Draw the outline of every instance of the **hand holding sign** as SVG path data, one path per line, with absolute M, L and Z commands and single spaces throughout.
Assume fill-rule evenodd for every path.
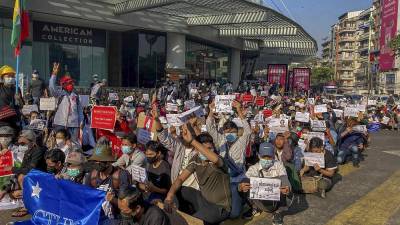
M 325 161 L 324 154 L 322 153 L 317 153 L 305 152 L 304 155 L 305 165 L 314 167 L 316 163 L 320 168 L 325 168 Z

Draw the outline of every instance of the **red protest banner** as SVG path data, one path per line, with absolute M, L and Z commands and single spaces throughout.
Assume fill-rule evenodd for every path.
M 11 151 L 10 150 L 5 153 L 6 154 L 0 155 L 0 177 L 4 176 L 8 176 L 14 174 L 12 173 L 13 161 L 13 156 Z
M 264 117 L 264 118 L 271 117 L 273 113 L 272 110 L 265 110 L 263 111 Z
M 95 128 L 113 131 L 115 126 L 116 120 L 117 111 L 116 107 L 112 106 L 95 106 L 92 108 L 91 121 L 91 128 Z
M 255 102 L 257 106 L 264 106 L 265 104 L 265 98 L 263 97 L 256 97 Z
M 242 95 L 242 102 L 252 102 L 253 100 L 253 96 L 249 94 L 244 94 L 246 95 Z

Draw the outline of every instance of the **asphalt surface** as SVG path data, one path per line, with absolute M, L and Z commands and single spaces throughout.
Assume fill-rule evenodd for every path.
M 318 196 L 314 195 L 298 195 L 293 205 L 287 213 L 284 218 L 285 225 L 400 225 L 400 132 L 394 131 L 383 131 L 371 135 L 371 144 L 365 153 L 365 159 L 361 164 L 361 168 L 355 168 L 349 164 L 340 167 L 339 174 L 336 178 L 337 182 L 331 191 L 327 193 L 326 199 L 322 199 Z M 272 224 L 270 214 L 263 214 L 250 221 L 243 220 L 227 221 L 223 225 L 259 225 Z M 4 211 L 0 213 L 0 225 L 5 224 L 16 219 L 11 218 L 11 211 Z

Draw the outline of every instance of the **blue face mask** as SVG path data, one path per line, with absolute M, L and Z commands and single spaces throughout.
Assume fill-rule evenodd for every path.
M 273 166 L 274 162 L 273 160 L 260 159 L 259 164 L 260 162 L 261 167 L 266 170 Z
M 121 149 L 124 154 L 129 154 L 133 151 L 132 150 L 131 146 L 124 146 L 126 145 L 122 146 L 122 148 Z
M 237 138 L 237 134 L 235 133 L 226 133 L 225 136 L 226 141 L 230 143 L 231 143 L 235 142 Z
M 208 160 L 208 158 L 202 154 L 200 152 L 199 154 L 199 158 L 203 161 L 204 161 Z

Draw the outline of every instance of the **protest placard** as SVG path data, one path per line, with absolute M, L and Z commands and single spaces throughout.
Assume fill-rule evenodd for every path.
M 261 106 L 261 107 L 265 105 L 265 98 L 263 97 L 256 97 L 255 102 L 257 106 Z
M 248 94 L 244 94 L 246 95 L 242 95 L 242 102 L 247 103 L 248 102 L 252 102 L 253 100 L 253 96 Z
M 195 101 L 193 99 L 191 100 L 185 101 L 184 104 L 185 109 L 190 109 L 195 107 L 196 105 Z
M 333 109 L 334 113 L 335 113 L 336 117 L 342 117 L 343 113 L 343 110 L 335 109 Z
M 161 117 L 160 115 L 159 120 L 161 124 L 167 124 L 168 122 L 166 118 L 167 117 Z
M 169 125 L 176 127 L 182 126 L 183 124 L 183 122 L 178 118 L 179 114 L 166 114 L 166 120 L 167 120 Z
M 119 99 L 118 93 L 109 93 L 108 100 L 111 101 L 118 101 Z
M 367 111 L 366 110 L 366 105 L 360 105 L 362 104 L 358 105 L 357 104 L 358 111 L 363 112 Z
M 116 120 L 117 109 L 113 106 L 95 106 L 92 108 L 91 121 L 91 128 L 95 128 L 113 131 L 115 126 Z
M 89 95 L 79 95 L 80 100 L 80 104 L 84 107 L 85 107 L 89 105 Z
M 273 115 L 273 111 L 269 109 L 265 109 L 264 111 L 263 109 L 264 118 L 267 118 L 272 116 Z
M 327 112 L 327 105 L 325 104 L 321 104 L 323 105 L 315 105 L 314 108 L 314 113 L 323 113 Z
M 145 145 L 151 140 L 154 135 L 149 131 L 145 129 L 141 128 L 140 127 L 137 131 L 137 138 L 138 142 L 144 145 Z
M 1 155 L 0 156 L 0 177 L 7 176 L 9 176 L 13 174 L 12 172 L 13 162 L 13 155 L 11 150 L 10 150 L 5 153 Z
M 316 165 L 314 164 L 318 164 L 321 168 L 325 168 L 325 163 L 324 154 L 322 153 L 317 153 L 305 152 L 304 155 L 305 165 L 313 167 L 312 166 Z
M 178 105 L 173 103 L 167 103 L 166 106 L 166 110 L 170 112 L 178 112 Z
M 368 106 L 374 106 L 378 103 L 377 102 L 376 100 L 368 100 Z
M 304 112 L 296 112 L 295 119 L 297 121 L 307 123 L 310 121 L 310 114 L 306 112 L 302 113 Z
M 243 128 L 243 123 L 241 119 L 239 118 L 233 118 L 232 121 L 233 122 L 235 123 L 237 127 L 242 128 Z
M 189 120 L 190 116 L 194 114 L 197 118 L 198 117 L 204 116 L 204 111 L 202 107 L 200 106 L 196 106 L 198 107 L 192 108 L 192 109 L 187 111 L 180 114 L 179 114 L 178 118 L 184 123 Z
M 389 123 L 390 119 L 389 117 L 384 116 L 382 119 L 382 124 L 388 125 L 387 124 Z
M 150 100 L 149 94 L 143 94 L 142 97 L 143 97 L 143 101 L 145 102 L 149 102 Z
M 232 104 L 236 97 L 235 95 L 217 95 L 215 98 L 215 109 L 217 113 L 229 113 L 233 112 L 232 109 Z
M 35 112 L 39 112 L 38 106 L 36 105 L 24 105 L 21 111 L 23 115 L 27 116 L 28 115 L 32 112 L 34 111 Z
M 29 129 L 35 130 L 42 131 L 47 127 L 47 121 L 45 120 L 39 119 L 35 119 L 30 122 L 30 124 L 26 127 Z
M 308 104 L 311 105 L 315 105 L 315 99 L 313 98 L 308 98 L 307 101 Z
M 127 169 L 127 170 L 132 176 L 132 180 L 142 183 L 146 182 L 147 178 L 147 174 L 146 169 L 132 164 Z
M 344 116 L 347 117 L 358 117 L 358 115 L 359 109 L 356 107 L 345 107 L 344 112 Z
M 56 98 L 52 97 L 50 98 L 40 98 L 40 110 L 48 110 L 52 111 L 56 109 Z
M 251 177 L 250 180 L 251 189 L 250 190 L 250 199 L 266 200 L 273 201 L 280 201 L 280 194 L 281 180 L 279 179 L 261 178 L 257 178 Z
M 261 96 L 265 97 L 269 95 L 268 94 L 266 91 L 261 91 L 260 93 L 260 97 Z
M 366 125 L 356 125 L 352 127 L 352 130 L 356 132 L 365 133 L 367 133 L 367 129 Z
M 323 120 L 311 120 L 311 127 L 313 131 L 321 132 L 325 132 L 326 128 L 326 122 Z
M 7 195 L 3 197 L 4 198 L 0 200 L 0 211 L 3 210 L 7 210 L 19 208 L 24 206 L 22 199 L 12 199 Z
M 194 95 L 198 93 L 198 89 L 194 88 L 191 88 L 189 92 L 190 92 L 190 95 Z
M 271 118 L 268 125 L 271 131 L 277 133 L 283 133 L 289 130 L 288 127 L 288 119 L 278 118 Z
M 257 113 L 254 117 L 254 121 L 261 123 L 265 122 L 264 121 L 264 114 L 261 112 Z
M 305 140 L 309 141 L 313 138 L 315 137 L 319 138 L 324 141 L 325 139 L 325 133 L 323 132 L 309 132 L 305 134 L 304 133 Z

